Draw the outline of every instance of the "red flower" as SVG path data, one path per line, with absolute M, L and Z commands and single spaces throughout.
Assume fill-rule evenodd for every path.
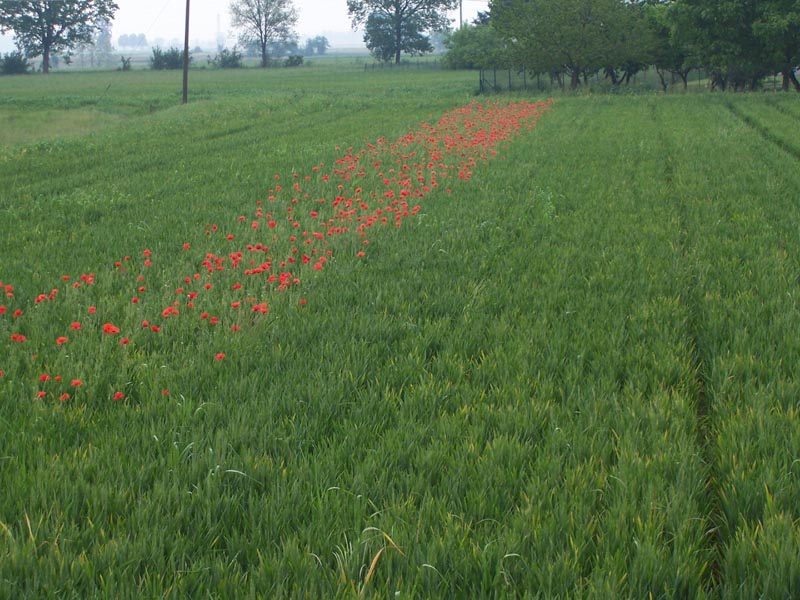
M 143 320 L 141 324 L 142 327 L 144 328 L 148 328 L 150 325 L 148 321 L 147 320 Z
M 47 374 L 43 374 L 39 376 L 39 381 L 41 382 L 45 382 L 49 380 L 50 378 L 51 377 Z
M 63 393 L 59 398 L 60 401 L 65 401 L 69 399 L 70 397 L 71 396 L 67 393 Z
M 16 309 L 18 310 L 15 310 L 12 316 L 15 318 L 18 318 L 22 316 L 23 315 L 23 311 L 20 309 Z
M 56 344 L 58 345 L 62 345 L 68 342 L 68 338 L 64 336 L 63 336 L 56 338 Z
M 170 395 L 170 391 L 167 389 L 163 389 L 162 392 L 162 396 L 168 396 Z
M 22 343 L 26 341 L 27 339 L 25 335 L 19 334 L 15 333 L 11 334 L 11 341 Z
M 79 387 L 83 385 L 83 383 L 81 380 L 77 379 L 73 379 L 70 384 L 73 387 Z
M 102 328 L 104 334 L 112 335 L 120 333 L 120 329 L 112 324 L 108 323 L 105 323 Z
M 80 330 L 81 328 L 81 324 L 78 322 L 75 322 L 71 323 L 71 329 L 74 330 Z
M 129 344 L 130 341 L 129 338 L 123 338 L 120 340 L 120 344 L 122 345 L 126 345 Z
M 122 392 L 119 391 L 115 392 L 113 396 L 113 400 L 118 401 L 118 400 L 122 400 L 125 398 L 125 394 Z
M 40 399 L 45 397 L 46 396 L 46 392 L 44 391 L 38 391 L 36 395 L 36 397 Z
M 220 361 L 224 359 L 225 358 L 225 354 L 223 353 L 219 353 L 215 355 L 215 359 L 216 361 Z
M 97 310 L 95 306 L 90 306 L 88 309 L 88 313 L 91 314 L 95 314 Z

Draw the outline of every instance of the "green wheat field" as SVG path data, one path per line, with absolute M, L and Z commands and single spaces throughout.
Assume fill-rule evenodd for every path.
M 476 96 L 477 74 L 430 70 L 369 72 L 344 64 L 288 70 L 192 71 L 189 105 L 180 106 L 180 74 L 143 71 L 0 78 L 0 559 L 0 598 L 800 598 L 800 105 L 796 94 L 562 95 L 553 99 L 524 96 Z M 495 111 L 508 136 L 469 120 Z M 535 115 L 509 117 L 510 107 L 533 107 Z

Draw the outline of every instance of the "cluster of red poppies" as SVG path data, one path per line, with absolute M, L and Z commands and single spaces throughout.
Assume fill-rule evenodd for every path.
M 130 289 L 129 302 L 136 307 L 136 320 L 117 325 L 94 316 L 96 325 L 105 336 L 119 339 L 119 347 L 133 346 L 142 335 L 160 334 L 167 320 L 195 319 L 194 326 L 225 326 L 234 334 L 269 313 L 268 294 L 296 288 L 306 276 L 313 277 L 330 266 L 341 251 L 364 257 L 372 234 L 386 226 L 398 227 L 419 212 L 421 201 L 442 187 L 447 180 L 470 181 L 474 171 L 498 153 L 500 146 L 522 130 L 531 129 L 552 103 L 548 102 L 481 105 L 476 102 L 449 111 L 434 123 L 424 123 L 390 143 L 384 137 L 358 150 L 347 147 L 328 169 L 324 163 L 313 166 L 307 174 L 292 173 L 290 185 L 284 185 L 282 176 L 276 173 L 264 199 L 257 200 L 252 214 L 234 217 L 227 231 L 209 222 L 204 229 L 206 244 L 214 249 L 195 255 L 189 242 L 183 243 L 169 259 L 169 275 L 156 268 L 157 258 L 149 248 L 143 251 L 139 260 L 126 256 L 113 264 L 122 284 Z M 0 357 L 24 350 L 36 332 L 36 304 L 59 302 L 59 288 L 37 295 L 29 312 L 6 305 L 16 303 L 13 285 L 0 283 L 5 299 L 0 301 Z M 29 357 L 40 369 L 49 362 L 44 354 L 69 347 L 71 338 L 86 330 L 79 321 L 73 321 L 49 344 L 40 339 Z M 66 274 L 61 279 L 65 287 L 80 290 L 95 285 L 96 274 L 84 274 L 74 279 Z M 36 398 L 48 396 L 44 384 L 63 382 L 63 377 L 41 372 Z M 64 401 L 84 382 L 70 378 L 70 389 L 55 396 Z M 159 278 L 174 275 L 176 269 L 186 269 L 174 287 Z M 125 393 L 112 389 L 107 394 L 114 400 L 125 399 Z M 84 305 L 76 309 L 96 315 L 98 307 Z M 165 303 L 163 288 L 174 288 L 172 299 Z M 224 361 L 225 352 L 216 352 L 209 360 Z M 3 371 L 0 363 L 0 378 L 11 376 Z M 306 298 L 297 298 L 300 305 L 306 305 Z M 21 327 L 31 312 L 31 322 Z M 108 301 L 119 302 L 119 293 Z

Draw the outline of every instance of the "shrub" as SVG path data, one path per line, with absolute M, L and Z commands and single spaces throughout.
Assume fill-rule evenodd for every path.
M 125 71 L 130 71 L 132 67 L 131 66 L 132 57 L 128 57 L 120 56 L 121 62 L 122 64 L 120 70 Z
M 284 66 L 287 67 L 293 67 L 302 66 L 304 61 L 303 57 L 300 55 L 291 55 L 285 59 Z
M 183 62 L 184 54 L 182 50 L 174 47 L 164 50 L 158 47 L 152 48 L 152 56 L 150 59 L 151 68 L 154 70 L 174 70 L 183 68 Z M 189 58 L 191 64 L 191 55 Z
M 31 67 L 26 58 L 22 53 L 17 51 L 0 56 L 0 75 L 6 75 L 27 74 L 31 72 Z
M 233 49 L 224 49 L 213 59 L 209 61 L 212 66 L 225 69 L 241 68 L 243 64 L 242 60 L 244 56 L 240 53 L 235 46 Z

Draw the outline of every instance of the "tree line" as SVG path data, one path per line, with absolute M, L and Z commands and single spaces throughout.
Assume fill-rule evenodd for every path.
M 715 89 L 757 89 L 765 77 L 781 73 L 783 89 L 800 90 L 797 71 L 800 64 L 800 0 L 490 0 L 489 11 L 480 14 L 476 22 L 448 35 L 446 63 L 457 68 L 517 68 L 548 75 L 561 86 L 576 88 L 586 83 L 591 75 L 601 72 L 616 85 L 629 81 L 638 72 L 654 65 L 665 90 L 671 80 L 681 80 L 686 87 L 691 69 L 703 69 Z M 44 73 L 49 71 L 51 56 L 91 42 L 98 32 L 106 32 L 118 6 L 113 0 L 0 0 L 0 32 L 13 31 L 19 51 L 26 57 L 41 56 Z M 459 0 L 345 0 L 354 27 L 364 26 L 364 43 L 377 59 L 399 63 L 403 54 L 414 55 L 433 51 L 431 36 L 449 29 L 447 11 L 458 7 Z M 296 23 L 299 16 L 292 0 L 230 0 L 229 9 L 233 26 L 239 31 L 239 41 L 245 48 L 256 48 L 264 67 L 278 48 L 297 47 Z M 327 50 L 327 39 L 320 37 L 307 41 L 306 52 L 322 54 Z
M 689 73 L 695 68 L 706 72 L 713 89 L 757 89 L 766 77 L 781 73 L 783 90 L 800 90 L 797 74 L 800 63 L 800 0 L 491 0 L 488 13 L 481 13 L 474 23 L 451 34 L 448 39 L 446 63 L 455 68 L 525 68 L 533 72 L 550 75 L 562 87 L 579 88 L 591 75 L 602 73 L 617 85 L 629 81 L 636 73 L 651 66 L 655 67 L 665 91 L 671 80 L 681 80 L 686 87 Z

